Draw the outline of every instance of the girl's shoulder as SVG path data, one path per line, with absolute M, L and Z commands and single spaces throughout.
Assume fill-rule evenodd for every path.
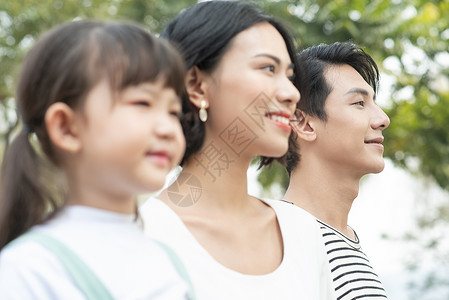
M 117 232 L 113 227 L 109 233 L 105 231 L 86 233 L 84 226 L 72 231 L 63 230 L 52 224 L 33 228 L 30 232 L 20 237 L 7 246 L 0 254 L 0 299 L 65 299 L 67 295 L 76 295 L 68 299 L 85 299 L 86 293 L 92 293 L 91 289 L 82 288 L 88 277 L 89 286 L 95 286 L 93 292 L 97 294 L 100 289 L 103 296 L 112 294 L 120 298 L 144 298 L 150 295 L 160 295 L 163 300 L 166 295 L 173 295 L 174 299 L 185 299 L 188 289 L 184 275 L 180 273 L 179 262 L 173 259 L 174 255 L 166 246 L 132 230 Z M 18 298 L 7 293 L 7 285 L 26 291 Z M 132 275 L 123 276 L 123 271 L 133 269 Z M 161 291 L 159 286 L 172 286 L 166 291 Z M 96 298 L 105 299 L 113 298 L 100 296 Z M 62 231 L 66 233 L 65 237 L 61 238 Z M 82 234 L 87 240 L 79 239 Z M 119 270 L 111 273 L 111 269 Z
M 83 295 L 74 287 L 70 278 L 65 275 L 66 271 L 55 255 L 50 251 L 36 241 L 19 238 L 13 241 L 4 248 L 0 253 L 0 299 L 44 299 L 57 298 L 61 299 L 70 294 L 70 299 L 83 299 Z

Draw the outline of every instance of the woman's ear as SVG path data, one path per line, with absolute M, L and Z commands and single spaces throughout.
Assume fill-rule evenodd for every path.
M 317 136 L 317 133 L 315 129 L 315 117 L 313 117 L 309 115 L 298 109 L 297 109 L 295 113 L 295 115 L 297 120 L 291 122 L 291 126 L 293 130 L 299 139 L 311 142 L 315 140 Z
M 73 110 L 67 104 L 60 102 L 55 102 L 47 110 L 45 116 L 45 123 L 49 137 L 53 144 L 60 149 L 71 153 L 75 153 L 81 150 L 82 144 L 79 135 L 77 120 L 77 116 Z
M 206 93 L 207 84 L 205 81 L 205 73 L 199 69 L 195 66 L 188 70 L 185 81 L 186 90 L 190 101 L 198 108 L 202 107 L 200 102 L 205 101 L 206 103 L 204 108 L 207 109 L 209 106 L 209 101 L 207 100 Z

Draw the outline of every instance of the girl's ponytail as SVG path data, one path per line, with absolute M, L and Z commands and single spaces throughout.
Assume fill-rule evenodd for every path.
M 0 250 L 7 244 L 36 224 L 41 223 L 45 220 L 49 211 L 54 211 L 56 207 L 56 201 L 44 182 L 42 182 L 43 178 L 42 170 L 43 164 L 42 159 L 33 147 L 30 141 L 30 134 L 25 126 L 12 142 L 7 149 L 3 159 L 1 174 L 0 189 Z

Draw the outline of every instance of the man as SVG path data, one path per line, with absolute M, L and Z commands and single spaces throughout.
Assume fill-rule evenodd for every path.
M 286 160 L 286 166 L 290 176 L 290 184 L 283 199 L 311 213 L 317 220 L 321 229 L 327 251 L 337 299 L 386 299 L 386 294 L 379 279 L 362 249 L 355 231 L 346 224 L 351 206 L 359 191 L 359 181 L 365 174 L 381 172 L 384 168 L 382 131 L 389 126 L 389 118 L 375 102 L 379 76 L 377 65 L 361 48 L 351 43 L 336 43 L 329 45 L 320 45 L 309 48 L 298 54 L 298 68 L 301 73 L 297 86 L 301 94 L 301 99 L 297 106 L 296 120 L 291 123 L 293 130 L 292 142 Z

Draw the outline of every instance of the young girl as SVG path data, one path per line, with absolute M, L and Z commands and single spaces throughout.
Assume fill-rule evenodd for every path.
M 141 209 L 148 234 L 170 245 L 182 258 L 191 277 L 198 299 L 333 299 L 329 270 L 318 226 L 310 214 L 294 215 L 290 205 L 279 201 L 262 201 L 247 194 L 247 169 L 255 156 L 280 157 L 287 151 L 290 132 L 289 120 L 292 116 L 300 96 L 290 79 L 296 74 L 291 64 L 295 61 L 295 53 L 288 33 L 278 22 L 247 3 L 234 1 L 211 1 L 197 4 L 184 11 L 169 24 L 162 35 L 175 43 L 184 55 L 188 70 L 185 81 L 187 94 L 183 99 L 184 116 L 182 122 L 187 144 L 180 175 L 157 199 L 149 199 Z
M 147 238 L 136 221 L 136 194 L 160 189 L 168 172 L 180 161 L 185 145 L 179 120 L 181 109 L 179 96 L 183 88 L 184 66 L 179 54 L 165 42 L 157 39 L 136 25 L 121 23 L 104 23 L 92 21 L 70 22 L 52 30 L 39 40 L 25 60 L 17 90 L 18 109 L 23 122 L 23 128 L 10 146 L 3 161 L 0 212 L 0 299 L 186 299 L 190 290 L 164 246 Z M 63 197 L 58 197 L 57 188 L 64 177 Z M 57 173 L 50 165 L 59 167 Z

